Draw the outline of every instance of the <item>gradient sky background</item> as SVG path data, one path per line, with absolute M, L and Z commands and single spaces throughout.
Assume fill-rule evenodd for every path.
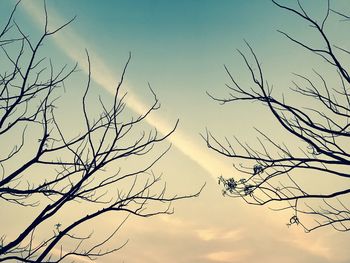
M 244 104 L 221 106 L 208 98 L 206 91 L 219 95 L 227 94 L 224 85 L 228 80 L 222 65 L 227 65 L 243 83 L 249 80 L 241 59 L 236 52 L 236 48 L 245 50 L 244 39 L 251 44 L 261 60 L 266 76 L 275 87 L 277 94 L 287 91 L 293 78 L 292 72 L 311 73 L 314 66 L 327 70 L 327 64 L 293 45 L 275 30 L 282 29 L 303 39 L 317 41 L 305 24 L 295 17 L 276 7 L 268 0 L 182 0 L 172 1 L 150 0 L 136 1 L 48 0 L 49 24 L 57 25 L 77 15 L 77 19 L 69 27 L 61 32 L 43 48 L 43 54 L 50 56 L 57 65 L 78 62 L 82 70 L 67 85 L 67 95 L 61 103 L 65 109 L 74 104 L 83 88 L 81 84 L 85 77 L 86 60 L 84 54 L 86 48 L 91 56 L 94 85 L 93 94 L 100 94 L 108 100 L 130 50 L 133 57 L 128 71 L 125 89 L 129 91 L 130 108 L 138 113 L 150 102 L 152 97 L 146 86 L 149 81 L 160 100 L 163 107 L 148 121 L 150 126 L 155 125 L 161 130 L 168 131 L 179 117 L 180 127 L 171 139 L 173 146 L 167 156 L 154 168 L 157 173 L 163 172 L 170 192 L 182 194 L 193 192 L 206 182 L 207 186 L 199 198 L 174 203 L 175 215 L 145 219 L 131 218 L 109 246 L 118 245 L 130 238 L 128 245 L 119 252 L 99 259 L 102 263 L 115 262 L 135 263 L 139 262 L 194 263 L 227 262 L 296 262 L 303 263 L 350 262 L 349 246 L 350 234 L 338 233 L 326 228 L 306 235 L 301 228 L 285 226 L 292 214 L 271 212 L 267 207 L 248 207 L 239 200 L 222 197 L 216 178 L 222 174 L 227 177 L 236 172 L 231 168 L 231 161 L 211 153 L 199 135 L 207 127 L 219 136 L 236 136 L 242 140 L 256 142 L 253 127 L 258 127 L 281 139 L 284 135 L 260 105 Z M 34 38 L 42 31 L 43 2 L 24 0 L 16 15 L 16 21 Z M 98 235 L 106 234 L 121 218 L 110 213 L 85 229 L 95 229 Z M 333 37 L 340 41 L 349 41 L 342 33 L 349 29 L 348 22 L 339 22 L 337 17 L 331 21 L 328 30 Z M 309 0 L 305 5 L 313 16 L 321 18 L 325 11 L 326 1 Z M 7 0 L 0 2 L 0 23 L 8 15 L 15 2 Z M 15 233 L 20 223 L 13 220 L 16 211 L 8 210 L 14 215 L 2 220 L 1 225 L 9 225 L 9 231 Z M 349 2 L 345 0 L 331 1 L 335 10 L 350 10 Z M 74 111 L 64 120 L 74 132 Z

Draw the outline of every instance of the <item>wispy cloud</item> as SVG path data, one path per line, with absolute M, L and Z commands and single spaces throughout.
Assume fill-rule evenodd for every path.
M 184 231 L 193 235 L 193 237 L 197 238 L 201 241 L 216 241 L 221 240 L 236 241 L 240 240 L 244 238 L 244 233 L 245 229 L 241 227 L 237 229 L 232 229 L 224 227 L 212 226 L 208 227 L 204 227 L 193 221 L 186 221 L 178 217 L 160 216 L 159 219 L 170 228 L 180 229 Z
M 193 138 L 187 135 L 183 129 L 178 128 L 175 133 L 169 137 L 169 141 L 184 154 L 199 165 L 210 174 L 215 177 L 221 174 L 228 174 L 232 173 L 232 168 L 229 164 L 212 157 L 210 154 L 203 149 L 204 145 L 196 145 Z M 54 36 L 55 42 L 59 48 L 65 52 L 72 60 L 78 62 L 83 71 L 88 72 L 87 61 L 84 51 L 87 42 L 80 37 L 78 33 L 74 31 L 72 27 L 68 27 Z M 106 64 L 102 58 L 98 56 L 96 51 L 89 48 L 89 52 L 93 65 L 92 80 L 112 94 L 114 93 L 114 88 L 117 81 L 116 76 Z M 23 1 L 22 5 L 24 9 L 38 26 L 42 26 L 44 17 L 43 8 L 40 1 Z M 146 119 L 147 123 L 157 129 L 160 133 L 165 134 L 171 130 L 173 124 L 163 118 L 159 113 L 155 112 Z M 141 114 L 146 111 L 147 105 L 133 92 L 131 87 L 125 87 L 128 91 L 128 107 L 137 114 Z M 52 10 L 49 10 L 49 22 L 52 27 L 64 24 L 65 20 Z
M 326 238 L 322 238 L 315 235 L 309 237 L 305 236 L 305 233 L 301 233 L 297 231 L 292 234 L 293 238 L 283 239 L 281 240 L 292 246 L 294 246 L 301 250 L 302 250 L 310 254 L 324 258 L 328 260 L 333 260 L 334 262 L 338 262 L 339 258 L 335 254 L 331 253 L 333 252 L 331 248 L 326 242 Z
M 250 253 L 246 250 L 238 250 L 236 251 L 220 251 L 209 253 L 206 256 L 205 254 L 205 258 L 211 261 L 216 262 L 246 262 L 246 260 L 245 260 Z
M 229 239 L 235 241 L 237 241 L 243 238 L 243 231 L 240 229 L 231 230 L 222 228 L 215 228 L 211 227 L 213 228 L 208 228 L 198 229 L 196 232 L 199 238 L 204 241 L 211 241 L 225 239 Z

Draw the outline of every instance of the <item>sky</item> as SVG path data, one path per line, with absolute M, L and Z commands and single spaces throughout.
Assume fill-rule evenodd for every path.
M 222 197 L 216 178 L 221 175 L 229 177 L 238 173 L 232 167 L 232 160 L 226 159 L 209 151 L 200 135 L 207 128 L 218 136 L 238 137 L 243 141 L 255 141 L 256 135 L 253 127 L 260 127 L 276 137 L 283 138 L 284 134 L 264 109 L 252 104 L 243 104 L 222 106 L 210 99 L 205 92 L 220 95 L 228 94 L 224 84 L 228 81 L 223 65 L 227 65 L 243 83 L 250 78 L 236 49 L 247 51 L 244 40 L 250 43 L 261 60 L 266 76 L 278 92 L 286 92 L 293 78 L 292 72 L 310 73 L 315 64 L 321 69 L 327 69 L 327 65 L 289 42 L 277 30 L 282 29 L 312 41 L 318 41 L 299 20 L 265 0 L 184 0 L 172 1 L 150 0 L 139 1 L 47 0 L 49 23 L 53 28 L 76 16 L 75 21 L 46 43 L 42 50 L 58 65 L 78 63 L 81 70 L 66 86 L 67 94 L 62 100 L 62 114 L 67 116 L 64 110 L 75 104 L 75 99 L 84 88 L 81 84 L 87 73 L 85 49 L 90 53 L 92 66 L 93 93 L 109 100 L 130 51 L 132 59 L 126 75 L 126 82 L 123 90 L 128 91 L 127 101 L 129 110 L 137 114 L 142 113 L 153 98 L 147 87 L 148 81 L 161 102 L 161 108 L 147 120 L 147 125 L 165 133 L 172 128 L 176 120 L 180 120 L 179 127 L 169 139 L 173 149 L 155 166 L 155 171 L 162 174 L 171 192 L 182 194 L 194 192 L 205 182 L 206 187 L 199 197 L 174 203 L 175 214 L 168 216 L 160 216 L 148 219 L 132 217 L 108 246 L 117 246 L 128 240 L 128 244 L 122 250 L 99 259 L 98 262 L 150 263 L 155 262 L 205 263 L 224 262 L 296 262 L 303 263 L 350 262 L 350 254 L 348 250 L 349 235 L 325 229 L 306 234 L 298 227 L 286 227 L 291 213 L 276 213 L 265 207 L 253 207 L 245 205 L 241 200 Z M 24 0 L 16 14 L 16 20 L 34 38 L 42 32 L 43 1 Z M 85 229 L 94 229 L 99 237 L 106 233 L 121 220 L 110 213 Z M 326 1 L 311 0 L 305 4 L 315 17 L 323 17 Z M 341 40 L 342 32 L 346 30 L 345 23 L 336 22 L 337 26 L 329 25 L 330 35 Z M 0 22 L 11 10 L 15 1 L 5 0 L 0 3 Z M 3 220 L 14 234 L 18 226 L 26 223 L 13 221 L 16 211 L 8 210 L 13 215 Z M 350 10 L 349 3 L 345 0 L 331 1 L 337 10 Z M 74 132 L 75 111 L 63 120 Z M 87 262 L 76 257 L 76 262 Z

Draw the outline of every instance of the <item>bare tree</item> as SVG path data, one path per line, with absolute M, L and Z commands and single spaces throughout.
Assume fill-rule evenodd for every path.
M 329 72 L 319 72 L 313 69 L 314 73 L 311 77 L 296 73 L 291 90 L 294 99 L 301 95 L 301 100 L 292 104 L 287 102 L 287 95 L 277 96 L 272 91 L 272 86 L 265 78 L 261 64 L 250 45 L 246 43 L 252 59 L 240 51 L 239 52 L 251 77 L 251 83 L 242 85 L 225 65 L 225 69 L 231 82 L 227 86 L 230 92 L 228 97 L 221 98 L 208 94 L 215 100 L 222 104 L 242 102 L 258 102 L 268 108 L 277 125 L 290 137 L 288 141 L 294 143 L 278 143 L 269 133 L 256 129 L 259 135 L 257 147 L 239 140 L 234 143 L 227 139 L 221 140 L 208 131 L 203 136 L 209 148 L 234 160 L 234 167 L 242 174 L 247 174 L 241 179 L 237 178 L 219 177 L 219 184 L 223 184 L 223 194 L 244 199 L 248 204 L 259 205 L 271 204 L 275 210 L 291 210 L 292 214 L 288 226 L 294 224 L 302 226 L 307 232 L 326 226 L 330 226 L 339 231 L 348 231 L 350 227 L 350 211 L 348 207 L 350 190 L 349 184 L 350 152 L 349 144 L 350 140 L 350 95 L 349 91 L 350 77 L 345 61 L 350 54 L 350 50 L 336 44 L 329 37 L 326 29 L 331 17 L 335 18 L 339 23 L 348 21 L 349 17 L 331 8 L 330 3 L 326 1 L 327 7 L 323 18 L 318 21 L 310 16 L 301 2 L 296 0 L 293 7 L 284 5 L 279 2 L 271 0 L 276 6 L 294 15 L 308 25 L 319 37 L 320 43 L 314 45 L 298 39 L 285 32 L 279 31 L 288 39 L 308 52 L 317 56 L 328 65 Z M 300 106 L 302 101 L 309 101 L 307 106 Z
M 115 212 L 142 217 L 172 213 L 171 201 L 197 196 L 200 191 L 195 194 L 178 196 L 166 194 L 165 184 L 160 183 L 160 176 L 154 174 L 151 169 L 154 165 L 170 149 L 160 150 L 155 147 L 173 133 L 177 125 L 165 135 L 161 135 L 154 129 L 145 132 L 145 118 L 159 107 L 158 99 L 150 87 L 154 102 L 144 114 L 133 118 L 126 114 L 125 94 L 121 96 L 121 88 L 131 56 L 127 60 L 119 82 L 116 86 L 113 103 L 104 103 L 100 97 L 96 102 L 100 104 L 101 111 L 97 116 L 90 114 L 88 102 L 91 72 L 89 55 L 86 51 L 89 70 L 85 91 L 81 97 L 83 128 L 73 136 L 67 135 L 56 113 L 57 102 L 63 91 L 64 82 L 76 71 L 77 65 L 69 69 L 65 66 L 57 70 L 51 60 L 41 55 L 41 48 L 46 40 L 71 23 L 73 19 L 56 29 L 49 31 L 47 10 L 45 5 L 45 30 L 36 42 L 29 37 L 13 19 L 19 1 L 15 6 L 0 34 L 2 72 L 0 76 L 0 196 L 1 218 L 8 216 L 2 205 L 20 207 L 18 217 L 25 218 L 27 213 L 32 213 L 35 217 L 28 216 L 26 226 L 18 231 L 17 236 L 5 236 L 5 226 L 1 226 L 0 243 L 0 261 L 37 262 L 60 262 L 75 256 L 87 257 L 91 259 L 111 253 L 121 248 L 124 244 L 117 248 L 107 249 L 105 245 L 119 229 L 123 223 L 114 230 L 102 241 L 91 240 L 91 234 L 81 234 L 78 228 L 104 214 Z M 62 210 L 75 209 L 74 220 L 62 222 Z M 123 159 L 133 164 L 131 168 L 123 170 L 120 166 Z M 47 232 L 43 240 L 36 237 L 36 233 Z

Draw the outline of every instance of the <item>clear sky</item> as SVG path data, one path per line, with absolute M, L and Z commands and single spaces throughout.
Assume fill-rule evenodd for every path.
M 264 115 L 265 111 L 255 105 L 238 105 L 220 106 L 206 95 L 206 91 L 221 95 L 226 94 L 225 84 L 228 80 L 222 65 L 227 64 L 243 82 L 249 79 L 236 49 L 245 50 L 244 39 L 250 43 L 261 60 L 267 77 L 275 86 L 276 92 L 281 93 L 287 90 L 293 78 L 292 72 L 312 72 L 312 66 L 326 67 L 323 63 L 292 44 L 275 30 L 282 29 L 312 41 L 318 40 L 308 34 L 308 28 L 291 14 L 279 9 L 268 0 L 128 0 L 105 1 L 81 0 L 47 0 L 50 25 L 58 25 L 76 15 L 76 20 L 43 48 L 55 63 L 72 65 L 77 61 L 82 70 L 67 85 L 67 93 L 75 95 L 63 97 L 62 105 L 72 105 L 84 86 L 79 85 L 86 76 L 85 48 L 91 53 L 92 65 L 93 93 L 100 94 L 108 100 L 130 50 L 132 57 L 124 89 L 129 91 L 129 108 L 139 114 L 152 97 L 147 88 L 147 81 L 151 84 L 162 104 L 161 109 L 148 121 L 148 125 L 157 127 L 161 132 L 169 130 L 179 117 L 180 121 L 179 128 L 169 141 L 173 144 L 172 150 L 155 168 L 156 173 L 163 173 L 171 192 L 182 194 L 194 192 L 206 181 L 207 185 L 199 198 L 174 203 L 175 215 L 145 219 L 131 218 L 109 246 L 117 245 L 129 238 L 129 244 L 117 253 L 101 258 L 99 262 L 151 263 L 155 262 L 178 263 L 249 262 L 321 263 L 350 262 L 348 246 L 350 239 L 349 234 L 333 232 L 330 228 L 307 234 L 297 227 L 286 228 L 291 213 L 275 213 L 264 207 L 246 206 L 241 200 L 224 198 L 215 178 L 222 174 L 227 176 L 237 172 L 231 169 L 231 161 L 209 152 L 199 134 L 208 128 L 219 136 L 239 137 L 243 141 L 255 141 L 256 134 L 253 127 L 259 127 L 273 135 L 283 137 L 271 118 Z M 34 38 L 42 31 L 43 7 L 42 1 L 24 0 L 16 15 L 16 20 Z M 95 229 L 98 235 L 105 233 L 119 222 L 120 218 L 111 214 L 101 218 L 93 225 L 88 225 L 85 229 Z M 320 0 L 305 1 L 308 9 L 315 17 L 323 17 L 326 1 Z M 16 1 L 2 0 L 0 4 L 0 23 L 11 9 Z M 343 22 L 339 27 L 329 26 L 330 35 L 343 41 Z M 337 10 L 350 10 L 349 0 L 336 0 L 331 2 Z M 16 222 L 7 218 L 6 224 L 16 232 Z M 74 128 L 73 112 L 65 121 Z

